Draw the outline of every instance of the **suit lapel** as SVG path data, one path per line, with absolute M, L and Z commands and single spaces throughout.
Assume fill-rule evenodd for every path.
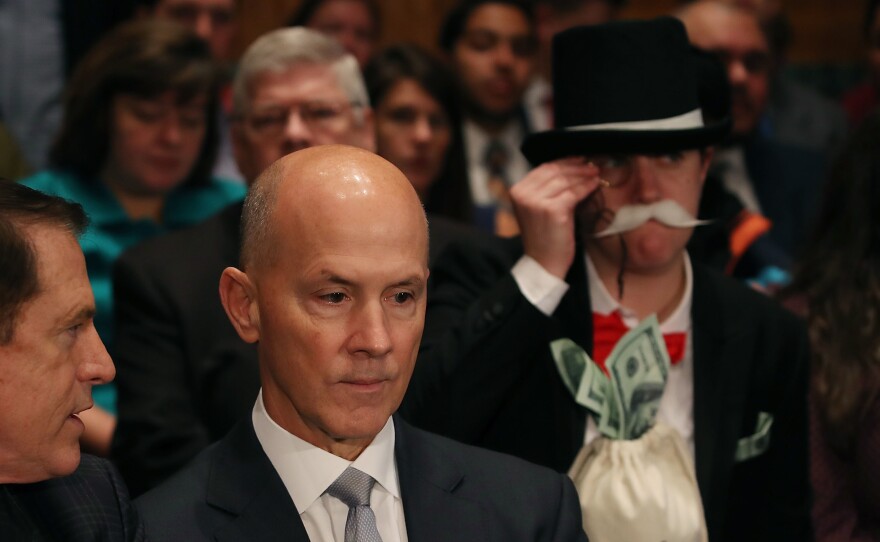
M 742 416 L 741 401 L 748 372 L 750 346 L 754 340 L 742 326 L 738 326 L 720 291 L 721 285 L 695 263 L 692 311 L 694 371 L 694 431 L 697 480 L 705 505 L 724 498 L 722 494 L 712 489 L 726 488 L 728 480 L 719 479 L 719 473 L 725 473 L 733 460 L 732 439 L 735 440 Z
M 454 462 L 424 441 L 420 435 L 395 415 L 395 454 L 408 539 L 417 541 L 436 542 L 452 540 L 490 540 L 483 518 L 484 512 L 479 504 L 456 496 L 455 491 L 465 480 L 464 474 Z
M 208 504 L 237 517 L 215 533 L 216 540 L 223 542 L 243 542 L 253 540 L 272 542 L 308 541 L 308 536 L 287 490 L 256 438 L 251 421 L 249 417 L 234 428 L 226 440 L 226 446 L 219 450 L 211 465 L 206 497 Z
M 570 338 L 579 344 L 591 355 L 593 347 L 591 299 L 590 301 L 584 251 L 579 248 L 571 267 L 566 277 L 566 281 L 569 285 L 569 289 L 554 314 L 554 318 L 559 322 L 562 330 L 562 336 Z

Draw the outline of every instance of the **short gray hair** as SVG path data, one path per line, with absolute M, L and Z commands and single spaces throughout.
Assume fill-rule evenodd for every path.
M 352 104 L 369 107 L 369 99 L 359 66 L 355 58 L 350 54 L 335 40 L 317 31 L 301 27 L 287 27 L 270 32 L 257 39 L 247 50 L 240 61 L 233 83 L 233 106 L 236 115 L 245 114 L 249 98 L 249 86 L 253 80 L 265 73 L 282 73 L 302 64 L 327 65 L 334 71 L 340 86 Z
M 285 168 L 279 161 L 274 163 L 264 170 L 249 188 L 243 206 L 240 228 L 241 229 L 240 262 L 243 270 L 247 271 L 258 261 L 265 266 L 273 264 L 275 255 L 269 248 L 275 245 L 270 242 L 274 229 L 272 222 L 272 215 L 277 197 L 278 189 L 284 178 Z

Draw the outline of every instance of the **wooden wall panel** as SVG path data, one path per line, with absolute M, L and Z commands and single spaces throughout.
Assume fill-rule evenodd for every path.
M 861 27 L 863 2 L 858 0 L 787 0 L 784 7 L 793 25 L 794 40 L 789 59 L 797 63 L 822 63 L 839 62 L 852 64 L 861 61 L 863 45 Z M 431 48 L 435 47 L 438 28 L 446 12 L 458 0 L 380 0 L 383 12 L 383 44 L 401 41 L 412 41 Z M 242 51 L 261 33 L 282 26 L 301 0 L 241 0 L 242 15 L 241 28 L 237 50 Z M 646 18 L 668 13 L 678 5 L 678 0 L 629 0 L 624 16 Z

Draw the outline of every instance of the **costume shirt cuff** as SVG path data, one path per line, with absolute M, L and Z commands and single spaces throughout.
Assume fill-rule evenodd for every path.
M 528 301 L 545 315 L 550 316 L 556 309 L 569 288 L 567 283 L 547 271 L 534 259 L 527 255 L 523 255 L 511 269 L 511 273 L 521 292 Z

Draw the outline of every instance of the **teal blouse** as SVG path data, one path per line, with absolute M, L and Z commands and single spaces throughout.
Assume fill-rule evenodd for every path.
M 90 282 L 95 296 L 96 310 L 95 325 L 100 336 L 106 345 L 110 346 L 113 334 L 112 266 L 118 256 L 126 249 L 149 238 L 197 223 L 209 217 L 228 205 L 243 199 L 246 189 L 242 184 L 215 178 L 207 185 L 195 187 L 180 187 L 168 196 L 163 211 L 163 220 L 161 224 L 148 219 L 131 220 L 110 190 L 101 181 L 88 182 L 76 175 L 56 170 L 46 170 L 20 181 L 26 186 L 81 204 L 90 219 L 89 226 L 79 240 L 84 253 Z M 111 385 L 97 387 L 93 392 L 95 403 L 114 414 L 116 410 L 115 386 Z

